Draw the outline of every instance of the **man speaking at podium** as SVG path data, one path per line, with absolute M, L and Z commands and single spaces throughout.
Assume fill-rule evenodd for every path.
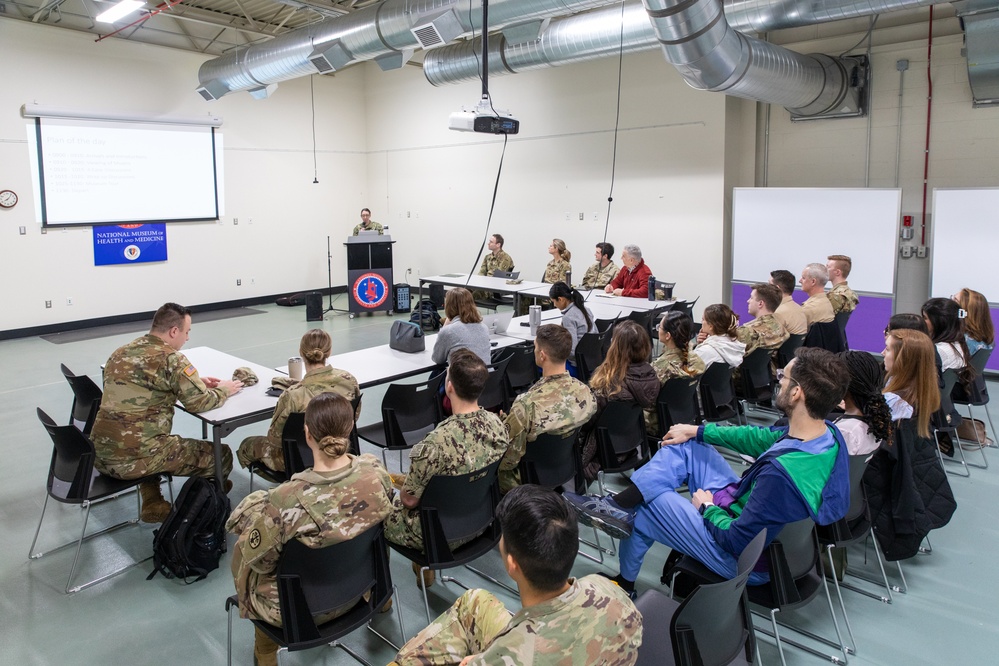
M 367 208 L 362 208 L 360 213 L 361 223 L 354 227 L 352 235 L 357 237 L 361 231 L 377 231 L 379 235 L 383 235 L 383 225 L 371 220 L 371 211 Z

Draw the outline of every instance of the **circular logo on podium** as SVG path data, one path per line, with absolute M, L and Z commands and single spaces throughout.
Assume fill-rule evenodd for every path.
M 365 308 L 376 308 L 383 304 L 389 295 L 389 286 L 386 280 L 380 275 L 376 273 L 367 273 L 360 276 L 355 282 L 353 286 L 353 292 L 355 301 Z

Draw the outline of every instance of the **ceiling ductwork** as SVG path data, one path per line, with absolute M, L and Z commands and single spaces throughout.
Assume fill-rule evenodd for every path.
M 724 0 L 725 15 L 731 27 L 741 32 L 765 33 L 771 31 L 839 20 L 869 16 L 937 4 L 943 0 Z
M 996 37 L 999 33 L 999 4 L 994 0 L 964 0 L 952 3 L 964 26 L 967 67 L 974 108 L 999 105 L 999 41 Z
M 236 49 L 230 54 L 205 62 L 199 70 L 200 92 L 206 99 L 215 99 L 229 92 L 257 89 L 295 78 L 334 71 L 363 60 L 376 60 L 383 69 L 400 68 L 415 49 L 434 39 L 440 42 L 470 35 L 472 31 L 481 29 L 481 2 L 477 0 L 387 0 L 346 15 L 327 19 L 262 43 Z M 607 4 L 608 0 L 492 0 L 489 4 L 491 26 L 505 27 L 596 8 Z

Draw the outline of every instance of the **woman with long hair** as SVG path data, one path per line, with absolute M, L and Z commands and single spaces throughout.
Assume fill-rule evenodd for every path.
M 562 282 L 569 283 L 569 275 L 571 272 L 571 253 L 567 248 L 565 243 L 562 239 L 554 238 L 549 246 L 548 251 L 552 258 L 547 264 L 542 282 L 547 283 L 551 283 Z
M 562 315 L 561 325 L 569 331 L 572 337 L 572 345 L 570 353 L 569 362 L 574 364 L 574 354 L 578 341 L 584 334 L 597 332 L 592 313 L 586 307 L 582 294 L 564 282 L 558 281 L 553 284 L 549 291 L 549 297 L 553 305 L 561 311 Z
M 260 462 L 270 469 L 279 472 L 285 470 L 282 441 L 283 430 L 289 415 L 293 413 L 304 413 L 309 402 L 313 397 L 322 393 L 334 392 L 351 401 L 361 393 L 356 378 L 349 372 L 327 365 L 332 346 L 331 336 L 323 329 L 310 329 L 301 338 L 299 352 L 304 364 L 306 372 L 301 381 L 284 391 L 279 398 L 266 436 L 251 436 L 244 439 L 237 450 L 237 458 L 244 468 L 255 462 Z
M 850 371 L 850 382 L 844 400 L 845 414 L 835 421 L 844 437 L 850 455 L 861 455 L 873 453 L 881 444 L 890 445 L 892 441 L 892 414 L 883 394 L 884 376 L 880 363 L 870 353 L 857 351 L 848 351 L 840 354 Z
M 657 328 L 659 340 L 663 349 L 661 355 L 651 363 L 661 386 L 671 379 L 678 377 L 694 377 L 704 373 L 705 367 L 700 357 L 689 352 L 689 345 L 692 335 L 692 320 L 685 312 L 673 310 L 667 312 L 662 318 Z M 646 430 L 653 435 L 658 435 L 658 414 L 654 404 L 645 410 Z
M 918 331 L 907 329 L 899 329 L 888 332 L 883 352 L 885 372 L 887 381 L 883 393 L 894 420 L 915 417 L 919 436 L 928 438 L 930 418 L 940 407 L 940 392 L 935 365 L 934 345 L 928 336 Z
M 311 548 L 320 548 L 349 540 L 384 520 L 391 510 L 393 489 L 388 474 L 376 457 L 368 454 L 357 457 L 347 453 L 354 418 L 350 403 L 335 393 L 321 393 L 310 401 L 305 412 L 305 436 L 315 460 L 313 468 L 294 475 L 290 480 L 272 489 L 253 492 L 239 504 L 226 523 L 226 530 L 238 535 L 231 564 L 241 617 L 261 620 L 275 626 L 282 626 L 275 571 L 285 544 L 295 538 Z M 254 653 L 258 664 L 276 664 L 277 645 L 261 629 L 256 629 Z M 354 606 L 353 601 L 318 618 L 316 623 L 328 621 Z
M 609 401 L 635 402 L 644 408 L 652 407 L 658 395 L 660 384 L 655 372 L 648 360 L 651 353 L 651 340 L 647 331 L 635 321 L 625 320 L 615 325 L 607 355 L 604 361 L 591 376 L 589 385 L 597 401 L 597 411 L 588 424 L 590 430 L 585 440 L 582 456 L 585 476 L 588 482 L 594 480 L 601 468 L 596 453 L 596 435 L 592 429 Z
M 706 368 L 714 363 L 723 362 L 734 368 L 739 366 L 743 361 L 746 345 L 738 340 L 737 335 L 738 319 L 729 306 L 722 304 L 712 304 L 705 308 L 702 318 L 701 331 L 698 335 L 698 343 L 692 353 L 700 358 Z
M 968 387 L 974 380 L 975 372 L 970 363 L 970 355 L 965 338 L 960 316 L 960 308 L 954 300 L 945 298 L 931 298 L 922 306 L 922 315 L 927 326 L 929 335 L 941 359 L 941 371 L 955 369 L 963 386 Z
M 984 348 L 990 350 L 994 348 L 995 333 L 988 302 L 982 293 L 964 287 L 953 297 L 959 307 L 965 310 L 967 314 L 963 321 L 965 338 L 968 349 L 970 355 L 974 355 L 979 349 Z
M 446 364 L 452 351 L 459 348 L 468 348 L 488 365 L 491 361 L 491 352 L 488 327 L 484 324 L 470 291 L 461 287 L 448 290 L 444 299 L 445 319 L 436 340 L 432 354 L 432 360 L 438 364 Z

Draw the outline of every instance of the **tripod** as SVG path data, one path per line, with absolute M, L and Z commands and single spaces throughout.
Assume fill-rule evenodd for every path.
M 331 264 L 332 260 L 330 238 L 328 234 L 327 239 L 327 258 L 328 280 L 328 290 L 329 304 L 327 308 L 322 311 L 324 315 L 329 312 L 333 312 L 337 314 L 349 314 L 349 310 L 335 308 L 333 305 L 332 278 L 332 273 Z

